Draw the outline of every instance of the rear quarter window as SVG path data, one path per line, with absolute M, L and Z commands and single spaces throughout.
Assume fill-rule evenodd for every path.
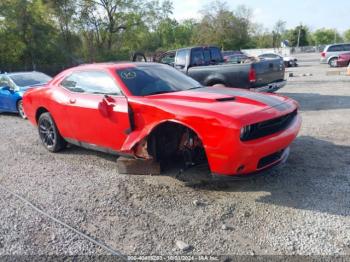
M 350 51 L 350 44 L 346 44 L 345 46 L 344 44 L 344 51 Z

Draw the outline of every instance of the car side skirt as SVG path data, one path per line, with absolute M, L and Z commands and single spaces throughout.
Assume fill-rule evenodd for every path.
M 68 138 L 64 138 L 67 142 L 73 145 L 84 148 L 90 150 L 96 151 L 108 154 L 117 156 L 121 156 L 131 158 L 135 158 L 133 155 L 124 153 L 122 152 L 116 151 L 112 149 L 103 147 L 96 145 L 84 142 L 79 141 L 74 139 Z

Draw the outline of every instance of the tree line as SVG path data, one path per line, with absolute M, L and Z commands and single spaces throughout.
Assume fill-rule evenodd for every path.
M 217 45 L 225 50 L 236 50 L 250 48 L 258 48 L 279 47 L 282 40 L 288 40 L 292 46 L 318 45 L 346 41 L 350 41 L 350 29 L 342 35 L 335 30 L 329 29 L 320 29 L 312 32 L 304 25 L 287 30 L 285 21 L 278 21 L 272 30 L 267 30 L 261 25 L 254 23 L 252 10 L 244 6 L 239 6 L 232 10 L 223 2 L 217 1 L 203 7 L 201 20 L 189 19 L 180 22 L 172 18 L 173 6 L 171 0 L 36 0 L 0 0 L 0 70 L 8 71 L 29 70 L 40 70 L 50 74 L 54 74 L 67 67 L 83 63 L 106 61 L 128 60 L 132 52 L 139 51 L 149 53 L 192 45 L 207 44 Z

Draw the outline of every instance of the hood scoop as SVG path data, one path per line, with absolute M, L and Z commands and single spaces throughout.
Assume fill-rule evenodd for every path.
M 216 101 L 221 102 L 227 102 L 234 101 L 237 99 L 234 97 L 227 97 L 223 98 L 217 98 Z

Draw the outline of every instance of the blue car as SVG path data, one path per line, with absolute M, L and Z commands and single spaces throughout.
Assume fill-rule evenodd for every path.
M 19 113 L 20 116 L 25 119 L 26 116 L 23 110 L 22 97 L 25 91 L 30 88 L 34 88 L 45 84 L 49 82 L 52 78 L 44 73 L 36 72 L 20 72 L 18 73 L 14 73 L 0 74 L 0 112 L 8 112 Z

